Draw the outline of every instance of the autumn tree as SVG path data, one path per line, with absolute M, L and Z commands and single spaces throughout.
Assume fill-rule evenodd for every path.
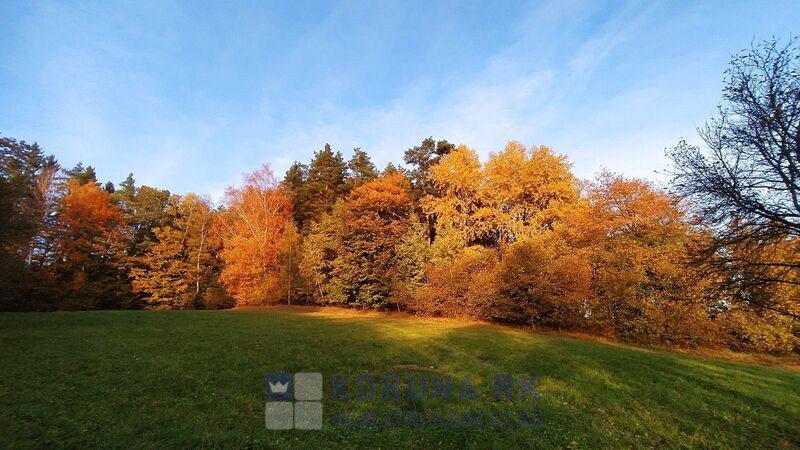
M 489 211 L 485 209 L 482 166 L 477 153 L 472 149 L 462 145 L 445 156 L 435 165 L 430 168 L 430 176 L 438 195 L 429 195 L 422 199 L 426 214 L 437 216 L 437 229 L 448 228 L 459 234 L 460 238 L 465 242 L 479 241 L 490 232 Z
M 457 249 L 445 259 L 438 259 L 434 256 L 432 263 L 425 266 L 425 284 L 419 288 L 415 296 L 406 300 L 405 306 L 415 312 L 427 315 L 487 320 L 494 319 L 495 309 L 500 299 L 497 287 L 498 266 L 500 261 L 498 250 L 477 245 Z
M 546 232 L 514 242 L 506 249 L 495 280 L 498 296 L 492 304 L 490 318 L 502 321 L 522 323 L 559 329 L 588 329 L 589 316 L 592 310 L 591 277 L 591 269 L 587 252 L 572 248 L 556 233 Z
M 705 280 L 688 265 L 693 248 L 702 242 L 702 236 L 692 232 L 681 209 L 677 198 L 655 188 L 645 180 L 627 179 L 605 172 L 589 188 L 585 204 L 575 206 L 562 224 L 557 227 L 557 232 L 578 251 L 588 251 L 591 267 L 594 302 L 589 302 L 591 309 L 587 312 L 594 326 L 622 337 L 642 341 L 692 345 L 713 342 L 713 327 L 709 321 L 710 309 L 715 303 L 704 295 Z
M 313 285 L 319 290 L 318 300 L 331 303 L 341 303 L 364 307 L 386 307 L 392 292 L 397 269 L 397 248 L 409 228 L 412 205 L 409 180 L 400 174 L 379 177 L 356 188 L 343 201 L 336 205 L 333 212 L 316 226 L 307 240 L 308 255 L 304 265 Z
M 430 250 L 432 266 L 427 271 L 428 284 L 420 293 L 421 301 L 414 305 L 415 309 L 437 314 L 454 315 L 470 314 L 474 317 L 561 327 L 574 327 L 581 321 L 588 290 L 588 265 L 584 259 L 563 254 L 567 245 L 549 234 L 568 206 L 578 201 L 577 182 L 566 159 L 544 147 L 526 148 L 518 143 L 510 141 L 503 151 L 492 154 L 485 165 L 481 164 L 476 152 L 461 145 L 429 169 L 435 194 L 423 198 L 427 213 L 437 215 L 437 232 Z
M 81 184 L 81 179 L 69 179 L 66 189 L 67 193 L 60 200 L 58 209 L 57 238 L 57 260 L 54 268 L 64 287 L 63 295 L 65 308 L 74 309 L 108 308 L 128 306 L 130 288 L 121 263 L 125 245 L 124 219 L 121 209 L 113 203 L 109 194 L 92 181 Z
M 557 154 L 547 147 L 541 146 L 526 149 L 521 143 L 509 141 L 504 150 L 490 155 L 484 170 L 485 183 L 484 188 L 487 207 L 491 210 L 495 239 L 504 242 L 511 242 L 552 229 L 554 223 L 562 217 L 566 207 L 579 199 L 578 181 L 571 172 L 571 166 L 565 156 Z
M 188 194 L 182 198 L 173 198 L 170 202 L 171 206 L 167 212 L 169 218 L 168 223 L 152 229 L 155 240 L 135 261 L 130 270 L 134 292 L 142 295 L 144 304 L 149 308 L 183 309 L 196 307 L 215 275 L 214 257 L 219 245 L 211 231 L 213 214 L 208 201 L 193 194 Z
M 486 164 L 482 165 L 476 152 L 463 145 L 441 159 L 439 163 L 431 167 L 430 175 L 438 195 L 429 195 L 423 199 L 427 213 L 436 215 L 439 228 L 448 228 L 460 232 L 465 242 L 491 246 L 513 242 L 527 236 L 549 230 L 562 214 L 565 207 L 578 199 L 577 181 L 570 171 L 570 165 L 564 156 L 556 154 L 546 147 L 533 147 L 529 150 L 519 143 L 510 141 L 503 151 L 491 154 Z
M 276 182 L 269 167 L 265 165 L 261 169 L 246 175 L 244 184 L 240 187 L 232 187 L 227 190 L 225 200 L 227 212 L 224 222 L 225 232 L 221 257 L 225 264 L 220 280 L 229 293 L 236 299 L 237 304 L 258 304 L 270 300 L 276 300 L 281 294 L 279 287 L 279 257 L 284 248 L 285 230 L 292 214 L 291 199 L 285 189 Z

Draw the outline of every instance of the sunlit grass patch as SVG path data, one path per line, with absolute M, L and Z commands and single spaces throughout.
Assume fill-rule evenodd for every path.
M 413 317 L 351 311 L 280 308 L 261 311 L 191 311 L 137 312 L 131 311 L 0 315 L 0 447 L 250 447 L 277 446 L 302 447 L 394 447 L 497 448 L 513 446 L 540 447 L 720 447 L 776 448 L 800 446 L 795 424 L 800 423 L 800 372 L 785 369 L 729 362 L 657 350 L 637 348 L 446 320 L 419 320 Z M 427 429 L 271 431 L 264 428 L 263 375 L 276 371 L 295 372 L 349 373 L 450 375 L 458 380 L 468 376 L 483 396 L 480 405 L 496 408 L 487 398 L 490 380 L 498 373 L 537 375 L 544 421 L 540 427 L 505 430 L 477 429 Z M 429 408 L 434 402 L 402 401 L 403 408 Z M 324 400 L 330 404 L 330 389 L 326 383 Z

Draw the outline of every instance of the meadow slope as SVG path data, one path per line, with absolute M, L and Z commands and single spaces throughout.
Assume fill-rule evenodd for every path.
M 477 324 L 314 308 L 280 308 L 260 311 L 122 311 L 58 313 L 6 313 L 0 315 L 0 448 L 92 447 L 133 448 L 198 447 L 252 448 L 267 447 L 471 448 L 549 447 L 593 448 L 645 447 L 800 448 L 800 372 L 783 368 L 759 366 L 650 349 L 643 349 Z M 539 426 L 508 429 L 412 427 L 373 430 L 272 431 L 264 428 L 263 374 L 282 371 L 335 373 L 419 373 L 471 377 L 481 395 L 497 373 L 537 375 L 543 423 Z M 402 408 L 421 409 L 429 404 L 403 400 Z M 330 388 L 325 384 L 326 408 L 330 407 Z

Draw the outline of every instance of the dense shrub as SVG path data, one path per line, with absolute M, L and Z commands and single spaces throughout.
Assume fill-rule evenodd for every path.
M 591 311 L 592 296 L 590 286 L 591 273 L 588 259 L 580 252 L 571 251 L 564 242 L 551 233 L 534 237 L 512 244 L 506 253 L 500 266 L 497 282 L 499 296 L 492 309 L 492 317 L 497 320 L 532 324 L 538 326 L 573 329 L 584 328 Z
M 429 266 L 426 271 L 427 282 L 407 305 L 415 312 L 428 315 L 466 318 L 487 319 L 491 318 L 491 311 L 497 299 L 496 282 L 498 262 L 497 251 L 478 246 L 472 246 L 464 249 L 451 260 L 445 261 Z

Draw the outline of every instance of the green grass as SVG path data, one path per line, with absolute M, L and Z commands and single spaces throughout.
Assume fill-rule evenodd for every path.
M 352 312 L 280 309 L 261 311 L 222 311 L 27 313 L 0 314 L 0 447 L 112 447 L 119 448 L 210 447 L 487 448 L 532 447 L 548 448 L 647 447 L 787 448 L 800 447 L 800 371 L 720 361 L 670 352 L 627 347 L 565 337 L 541 335 L 495 327 Z M 327 377 L 336 373 L 397 373 L 396 365 L 434 366 L 434 371 L 460 379 L 469 375 L 482 396 L 488 393 L 488 384 L 497 373 L 538 375 L 544 423 L 537 428 L 481 429 L 398 428 L 386 430 L 271 431 L 264 428 L 263 375 L 275 371 L 320 371 Z M 429 408 L 434 403 L 403 402 L 403 408 Z M 486 399 L 482 405 L 499 407 Z

